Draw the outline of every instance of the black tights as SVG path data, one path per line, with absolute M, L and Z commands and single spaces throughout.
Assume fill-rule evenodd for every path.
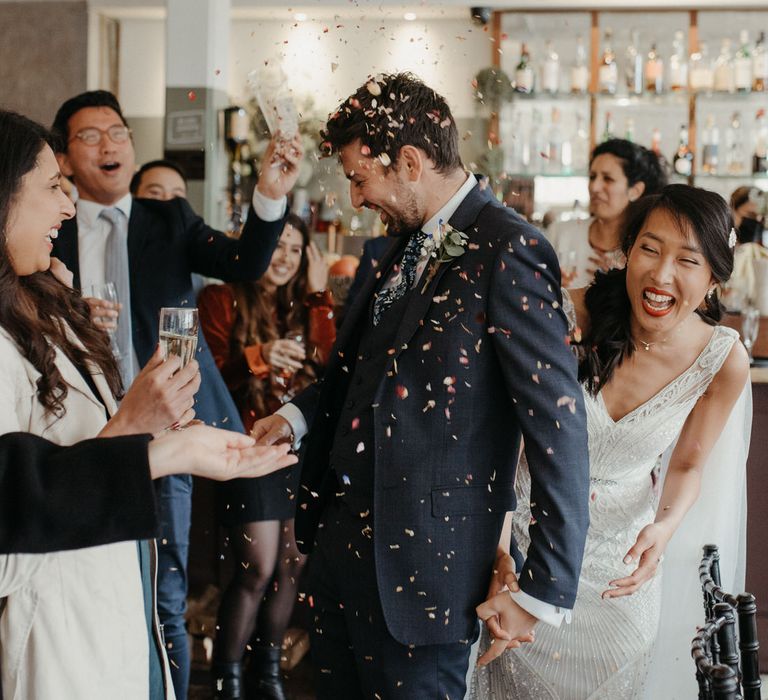
M 298 577 L 307 558 L 297 550 L 294 534 L 294 520 L 252 522 L 230 529 L 230 541 L 237 566 L 233 579 L 223 594 L 218 614 L 218 627 L 214 656 L 217 661 L 223 663 L 240 662 L 250 638 L 260 646 L 280 646 L 292 612 L 297 592 Z

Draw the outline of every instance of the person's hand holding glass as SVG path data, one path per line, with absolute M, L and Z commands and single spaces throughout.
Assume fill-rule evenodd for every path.
M 91 318 L 95 326 L 105 331 L 109 334 L 114 357 L 120 358 L 120 352 L 115 340 L 119 314 L 121 308 L 114 283 L 106 282 L 101 284 L 87 285 L 82 290 L 82 296 L 89 306 L 91 313 Z

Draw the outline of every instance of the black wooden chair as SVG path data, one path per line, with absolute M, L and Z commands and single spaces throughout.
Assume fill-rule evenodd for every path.
M 722 590 L 719 566 L 719 553 L 716 545 L 705 545 L 699 570 L 699 574 L 704 600 L 705 626 L 699 630 L 692 643 L 691 653 L 695 661 L 700 700 L 760 700 L 761 688 L 758 659 L 759 644 L 757 635 L 756 608 L 755 596 L 746 592 L 737 596 Z M 738 634 L 735 626 L 738 618 Z

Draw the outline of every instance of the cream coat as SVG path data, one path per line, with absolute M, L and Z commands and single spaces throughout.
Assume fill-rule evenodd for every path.
M 132 541 L 77 550 L 40 555 L 0 555 L 0 596 L 7 596 L 7 604 L 0 620 L 0 635 L 3 700 L 106 700 L 145 700 L 149 695 L 149 647 L 136 542 Z M 95 397 L 73 363 L 57 348 L 56 364 L 70 390 L 65 400 L 66 412 L 60 419 L 46 412 L 36 395 L 37 370 L 25 359 L 5 331 L 0 328 L 0 434 L 15 431 L 30 432 L 65 446 L 97 435 L 106 422 L 105 408 Z M 103 375 L 93 370 L 93 379 L 111 415 L 117 408 Z M 166 686 L 172 692 L 166 667 Z

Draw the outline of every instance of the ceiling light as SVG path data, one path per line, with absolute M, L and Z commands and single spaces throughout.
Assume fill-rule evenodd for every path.
M 302 22 L 307 20 L 307 14 L 305 13 L 300 12 L 295 14 L 294 15 L 294 19 L 299 22 Z
M 417 17 L 415 13 L 413 12 L 408 12 L 403 15 L 405 20 L 410 21 L 414 21 Z

